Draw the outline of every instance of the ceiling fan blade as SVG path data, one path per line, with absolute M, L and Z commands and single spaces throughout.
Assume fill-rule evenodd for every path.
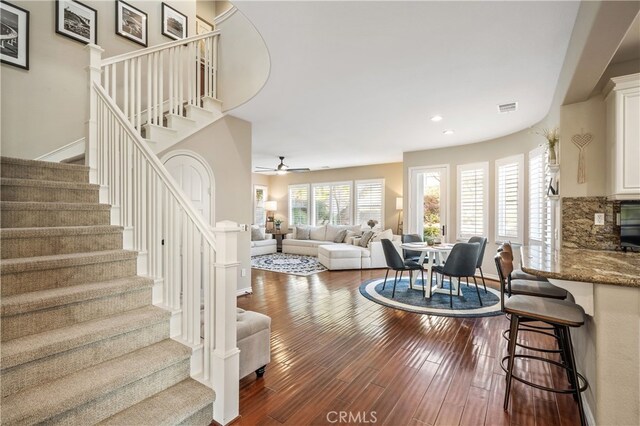
M 290 168 L 286 170 L 289 172 L 308 172 L 311 170 L 308 168 Z
M 268 167 L 255 166 L 254 168 L 259 169 L 263 169 L 267 170 L 274 171 L 275 169 Z

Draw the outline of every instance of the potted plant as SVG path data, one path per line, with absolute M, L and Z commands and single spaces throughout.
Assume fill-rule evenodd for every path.
M 557 164 L 556 146 L 559 142 L 559 130 L 557 127 L 552 129 L 548 129 L 544 128 L 535 133 L 546 138 L 547 140 L 546 148 L 548 155 L 548 162 L 553 165 Z

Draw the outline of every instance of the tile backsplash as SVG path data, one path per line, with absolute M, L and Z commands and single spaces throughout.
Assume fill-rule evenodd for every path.
M 562 247 L 606 250 L 616 250 L 620 245 L 619 228 L 616 224 L 616 215 L 620 210 L 620 202 L 611 201 L 604 197 L 564 197 L 562 201 Z M 594 217 L 596 213 L 605 213 L 605 225 L 594 225 Z

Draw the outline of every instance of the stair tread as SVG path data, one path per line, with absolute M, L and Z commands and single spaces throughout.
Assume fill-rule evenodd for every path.
M 77 203 L 55 202 L 43 202 L 21 201 L 0 201 L 0 210 L 31 210 L 35 211 L 42 210 L 106 210 L 111 210 L 111 205 L 107 204 L 93 203 Z
M 172 425 L 179 424 L 214 401 L 215 395 L 212 389 L 190 378 L 180 382 L 173 386 L 126 409 L 103 421 L 98 425 L 120 425 L 124 426 L 131 425 Z
M 113 250 L 55 255 L 6 259 L 2 260 L 2 268 L 0 272 L 6 274 L 20 272 L 83 265 L 102 262 L 135 259 L 138 253 L 134 251 L 118 249 L 119 250 Z
M 7 186 L 43 187 L 65 189 L 88 190 L 99 190 L 100 185 L 80 182 L 54 181 L 52 180 L 42 180 L 18 178 L 12 178 L 2 177 L 0 180 L 0 185 Z
M 8 368 L 78 347 L 89 344 L 120 334 L 126 333 L 160 321 L 167 321 L 171 313 L 161 308 L 153 306 L 148 306 L 109 317 L 92 320 L 57 329 L 13 339 L 3 342 L 3 349 L 0 355 L 0 359 L 3 369 Z
M 89 171 L 89 167 L 84 165 L 61 163 L 55 162 L 51 162 L 36 160 L 23 159 L 3 156 L 4 157 L 0 157 L 0 164 L 14 164 L 23 166 L 34 167 L 32 166 L 47 168 L 63 170 L 74 170 Z
M 95 282 L 26 293 L 10 296 L 4 296 L 1 301 L 1 314 L 5 316 L 22 314 L 64 305 L 68 304 L 81 302 L 152 286 L 154 281 L 150 278 L 141 276 L 134 276 L 99 282 Z
M 42 237 L 68 236 L 73 235 L 115 234 L 122 233 L 125 227 L 113 225 L 87 225 L 85 226 L 46 227 L 4 228 L 0 229 L 0 238 L 19 238 Z
M 87 368 L 49 382 L 26 389 L 11 395 L 3 399 L 2 422 L 7 424 L 22 423 L 39 423 L 135 382 L 169 366 L 188 359 L 192 351 L 187 347 L 171 339 L 167 339 L 119 357 Z

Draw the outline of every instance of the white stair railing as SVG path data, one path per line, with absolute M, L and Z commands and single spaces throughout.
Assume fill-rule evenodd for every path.
M 213 230 L 185 197 L 176 183 L 144 140 L 135 126 L 138 121 L 140 96 L 126 95 L 124 105 L 136 105 L 135 113 L 122 111 L 102 83 L 105 70 L 101 57 L 103 50 L 97 45 L 89 45 L 89 118 L 87 122 L 87 143 L 84 160 L 90 168 L 90 181 L 101 186 L 100 202 L 112 204 L 112 223 L 125 227 L 125 248 L 136 250 L 145 261 L 139 262 L 138 273 L 154 278 L 153 303 L 172 311 L 172 337 L 192 347 L 194 351 L 191 372 L 193 377 L 212 387 L 216 393 L 213 416 L 216 422 L 225 425 L 237 417 L 239 401 L 239 354 L 236 337 L 237 242 L 239 226 L 232 222 L 219 222 Z M 175 47 L 175 43 L 168 43 L 165 50 L 158 46 L 149 54 L 162 56 Z M 137 87 L 144 77 L 137 63 L 133 67 Z M 203 331 L 201 334 L 201 305 L 203 305 Z
M 184 115 L 186 106 L 202 107 L 204 102 L 208 99 L 216 100 L 217 90 L 217 49 L 219 32 L 212 32 L 196 36 L 108 58 L 102 60 L 100 65 L 102 72 L 101 83 L 106 92 L 117 105 L 135 129 L 141 131 L 144 124 L 163 126 L 165 113 L 180 116 Z

